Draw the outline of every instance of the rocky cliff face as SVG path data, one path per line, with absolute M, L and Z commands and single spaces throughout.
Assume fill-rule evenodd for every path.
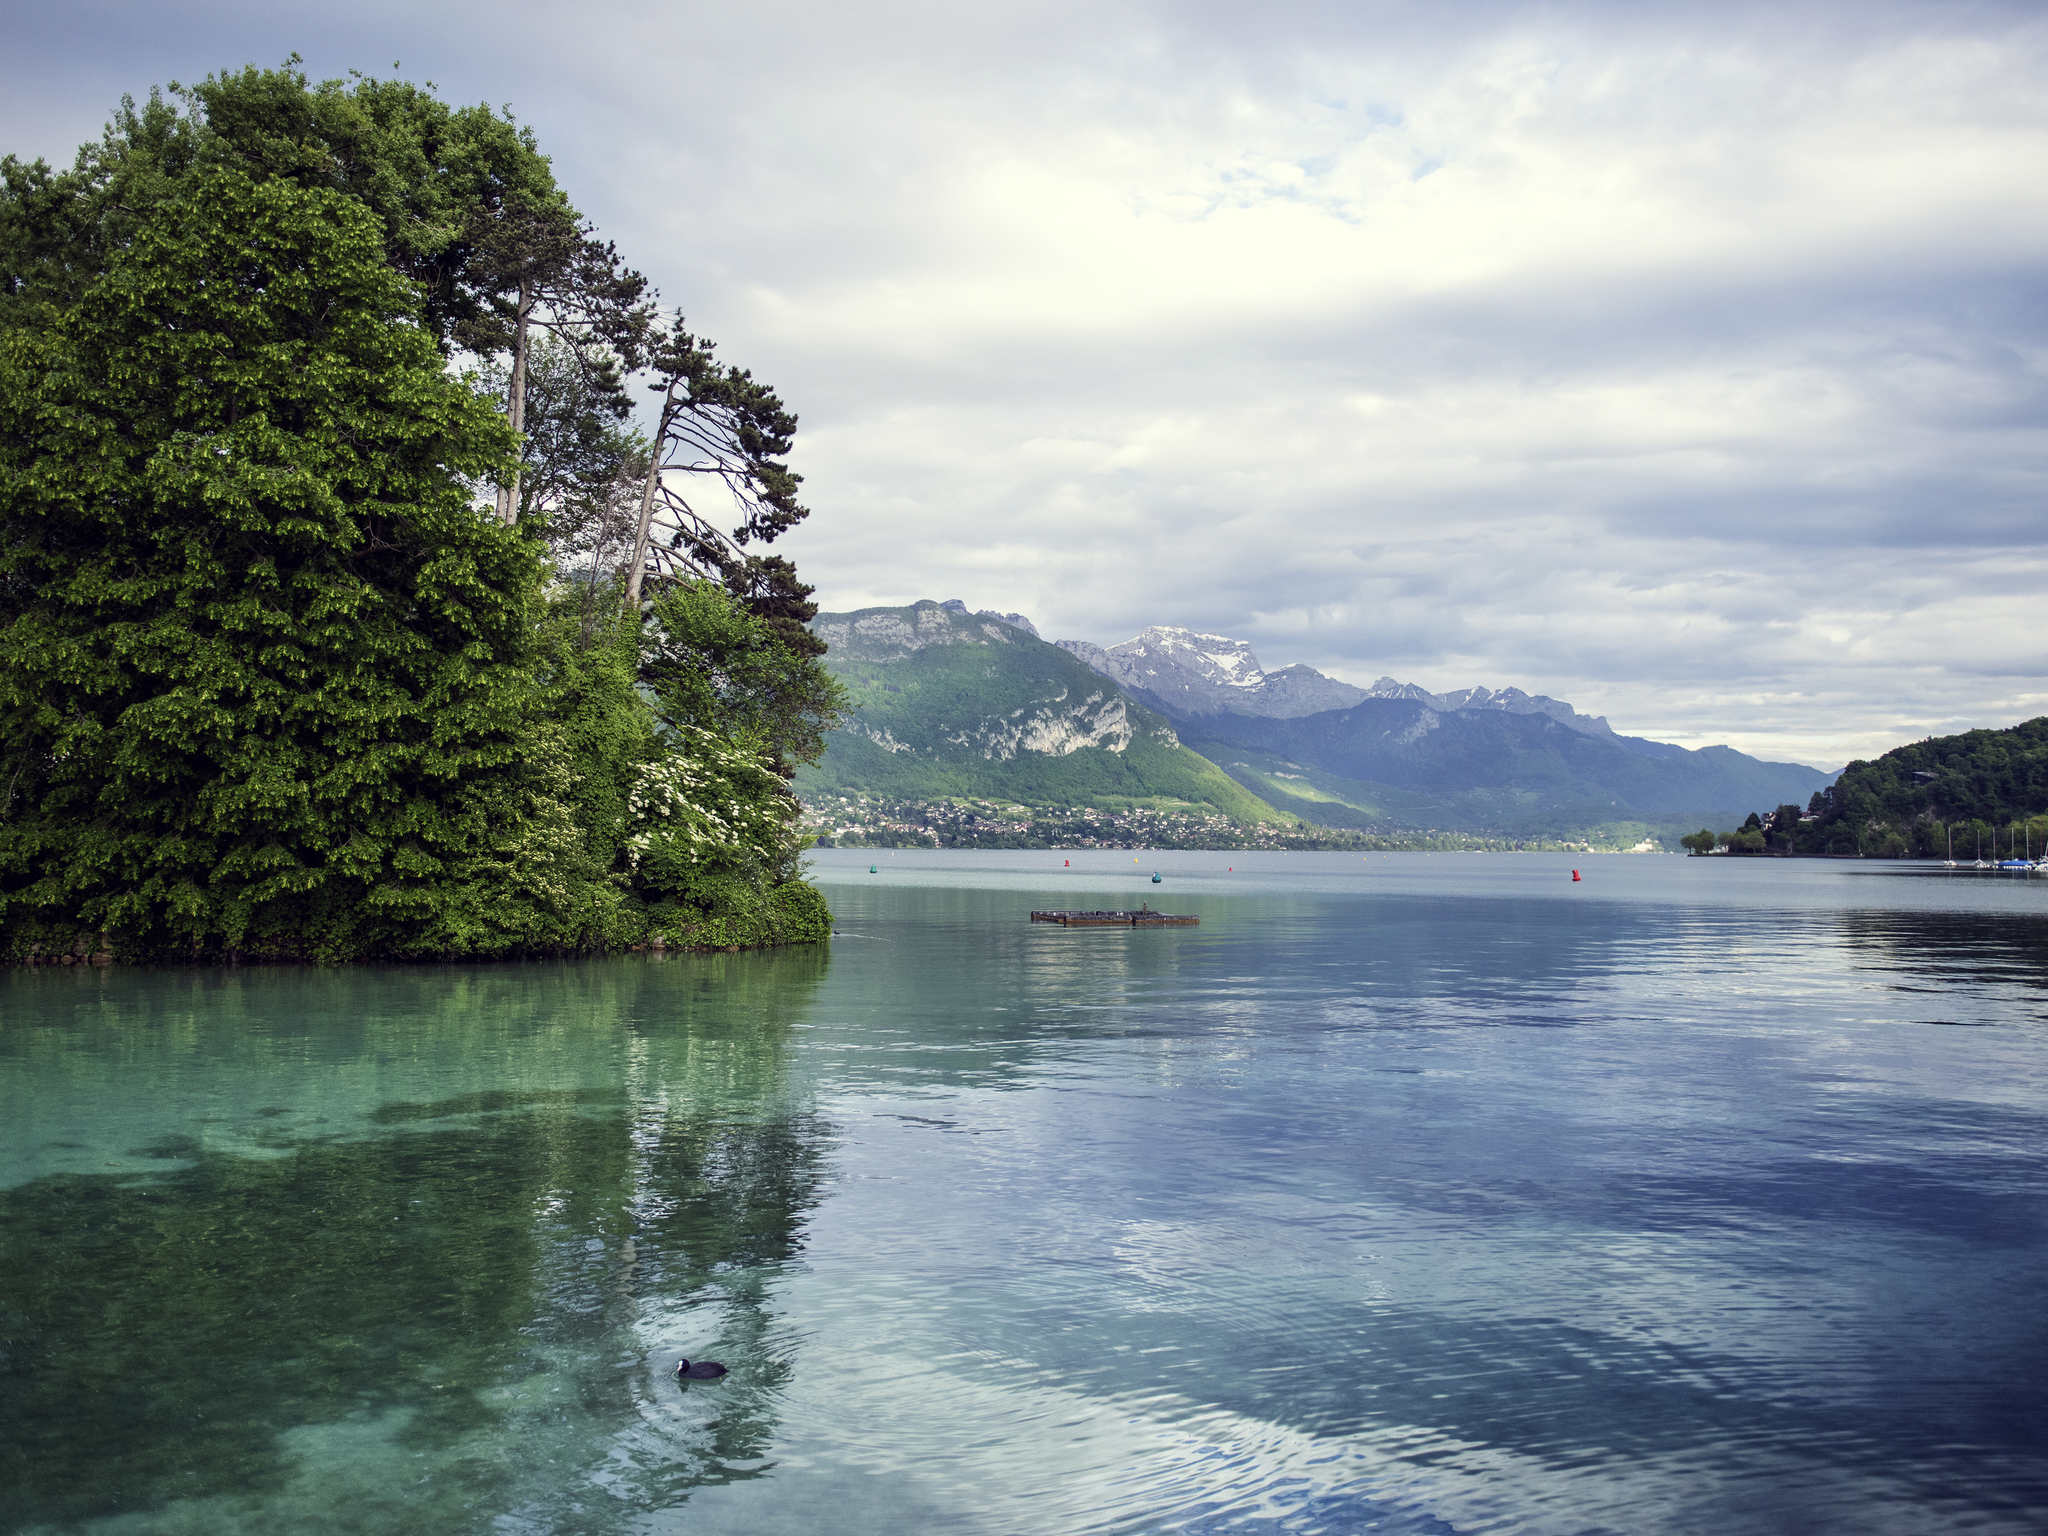
M 810 626 L 832 653 L 849 660 L 880 661 L 899 659 L 935 645 L 1013 643 L 1019 628 L 1014 619 L 969 614 L 957 600 L 947 605 L 924 600 L 904 608 L 864 610 L 856 613 L 820 615 Z
M 1031 620 L 1021 613 L 999 613 L 994 610 L 978 610 L 978 617 L 1005 624 L 1021 630 L 1035 639 L 1040 637 L 1039 632 Z M 960 611 L 965 611 L 964 602 L 957 605 Z M 959 600 L 952 600 L 947 604 L 941 605 L 949 607 Z
M 1063 757 L 1090 746 L 1120 753 L 1128 749 L 1134 734 L 1124 699 L 1104 689 L 1070 702 L 1065 688 L 1049 700 L 1012 710 L 1007 717 L 980 720 L 946 738 L 951 744 L 977 753 L 986 760 L 1010 761 L 1023 752 Z
M 1366 693 L 1353 685 L 1329 677 L 1305 665 L 1295 664 L 1267 674 L 1260 692 L 1261 713 L 1277 717 L 1288 718 L 1348 707 L 1362 700 Z

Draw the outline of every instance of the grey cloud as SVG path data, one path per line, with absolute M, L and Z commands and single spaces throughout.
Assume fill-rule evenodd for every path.
M 65 159 L 125 90 L 301 51 L 315 75 L 403 66 L 456 99 L 508 102 L 535 127 L 579 203 L 730 356 L 778 386 L 802 418 L 798 456 L 815 516 L 787 542 L 828 607 L 938 595 L 1030 614 L 1047 633 L 1110 642 L 1158 621 L 1242 634 L 1272 667 L 1299 659 L 1362 682 L 1389 671 L 1438 688 L 1509 682 L 1609 715 L 1618 729 L 1834 763 L 1931 730 L 2007 721 L 2048 704 L 2030 599 L 2048 586 L 2048 232 L 2034 189 L 2048 172 L 2047 32 L 2034 5 L 1621 5 L 1223 5 L 624 7 L 373 4 L 353 10 L 244 5 L 41 7 L 13 18 L 5 147 Z

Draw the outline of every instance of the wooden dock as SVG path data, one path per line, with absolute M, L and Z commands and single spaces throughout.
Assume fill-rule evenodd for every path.
M 1128 910 L 1083 911 L 1079 910 L 1035 910 L 1030 913 L 1030 921 L 1057 924 L 1064 927 L 1141 927 L 1196 926 L 1200 919 L 1191 915 L 1177 915 L 1151 910 L 1148 906 L 1134 911 Z

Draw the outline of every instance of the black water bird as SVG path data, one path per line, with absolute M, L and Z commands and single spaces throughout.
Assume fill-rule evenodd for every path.
M 686 1358 L 679 1361 L 675 1374 L 678 1380 L 705 1380 L 716 1379 L 728 1373 L 728 1368 L 721 1363 L 707 1360 L 691 1361 Z

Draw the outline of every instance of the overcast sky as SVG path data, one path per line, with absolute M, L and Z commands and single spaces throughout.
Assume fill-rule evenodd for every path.
M 1548 5 L 460 4 L 6 4 L 0 148 L 67 161 L 124 92 L 300 51 L 314 75 L 400 70 L 456 99 L 506 104 L 535 128 L 573 199 L 729 357 L 775 385 L 802 419 L 797 458 L 813 519 L 784 541 L 829 610 L 944 596 L 1032 616 L 1046 636 L 1112 643 L 1157 622 L 1248 638 L 1269 668 L 1299 661 L 1363 684 L 1384 673 L 1435 688 L 1510 684 L 1564 698 L 1631 733 L 1831 766 L 1913 738 L 2048 712 L 2048 20 L 2035 4 Z

